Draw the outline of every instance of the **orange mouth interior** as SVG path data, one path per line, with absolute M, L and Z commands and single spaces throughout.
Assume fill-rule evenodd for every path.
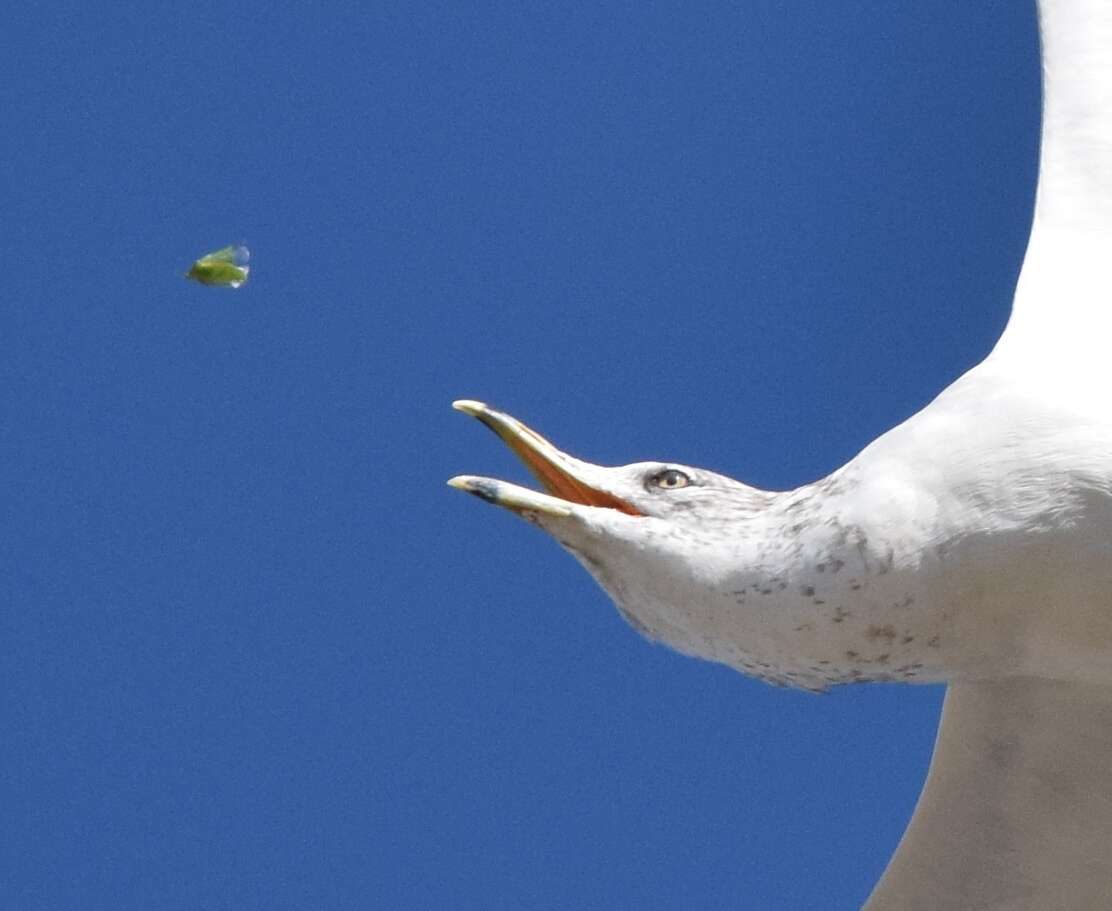
M 553 463 L 542 456 L 516 436 L 511 435 L 504 438 L 506 442 L 538 480 L 549 494 L 577 504 L 614 509 L 631 516 L 645 515 L 625 501 L 608 493 L 595 489 L 573 478 Z

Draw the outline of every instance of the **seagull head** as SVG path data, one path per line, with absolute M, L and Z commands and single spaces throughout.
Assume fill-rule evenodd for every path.
M 673 462 L 642 462 L 614 467 L 595 465 L 567 454 L 516 418 L 474 400 L 456 401 L 453 407 L 477 419 L 501 438 L 539 481 L 542 492 L 488 477 L 466 475 L 450 479 L 450 485 L 510 511 L 545 530 L 578 559 L 609 594 L 626 620 L 642 633 L 686 653 L 737 664 L 733 657 L 708 652 L 723 647 L 728 638 L 709 634 L 707 611 L 714 612 L 720 596 L 737 599 L 734 581 L 738 567 L 753 565 L 753 548 L 761 545 L 760 517 L 776 496 L 707 470 Z
M 663 533 L 678 538 L 686 533 L 703 538 L 713 527 L 732 523 L 752 511 L 759 510 L 770 495 L 713 472 L 673 462 L 641 462 L 615 467 L 598 466 L 567 454 L 516 418 L 474 400 L 454 401 L 453 408 L 474 417 L 498 435 L 521 460 L 542 486 L 542 492 L 486 477 L 460 476 L 450 479 L 449 485 L 516 513 L 551 532 L 580 526 L 600 537 L 609 536 L 643 540 Z

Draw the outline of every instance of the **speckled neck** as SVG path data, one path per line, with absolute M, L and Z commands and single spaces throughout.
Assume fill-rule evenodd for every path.
M 731 513 L 727 537 L 703 526 L 698 534 L 686 535 L 673 528 L 648 526 L 641 540 L 586 553 L 571 542 L 564 542 L 611 595 L 625 618 L 642 633 L 685 653 L 722 663 L 772 683 L 817 690 L 841 683 L 872 681 L 936 681 L 948 677 L 945 630 L 948 610 L 936 584 L 944 576 L 945 546 L 925 553 L 921 546 L 909 547 L 885 533 L 883 514 L 870 521 L 853 513 L 852 481 L 841 474 L 798 490 L 774 495 L 754 490 L 754 510 L 741 522 Z

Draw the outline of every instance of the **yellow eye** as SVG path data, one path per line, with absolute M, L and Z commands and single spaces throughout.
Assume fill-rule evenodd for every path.
M 651 486 L 667 490 L 671 490 L 683 488 L 689 485 L 691 479 L 684 472 L 674 469 L 667 469 L 657 473 L 651 477 L 650 482 Z

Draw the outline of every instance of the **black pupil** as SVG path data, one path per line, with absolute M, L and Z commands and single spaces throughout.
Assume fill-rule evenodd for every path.
M 673 469 L 662 472 L 659 478 L 658 482 L 661 487 L 672 488 L 682 486 L 686 480 L 686 476 L 683 473 Z

